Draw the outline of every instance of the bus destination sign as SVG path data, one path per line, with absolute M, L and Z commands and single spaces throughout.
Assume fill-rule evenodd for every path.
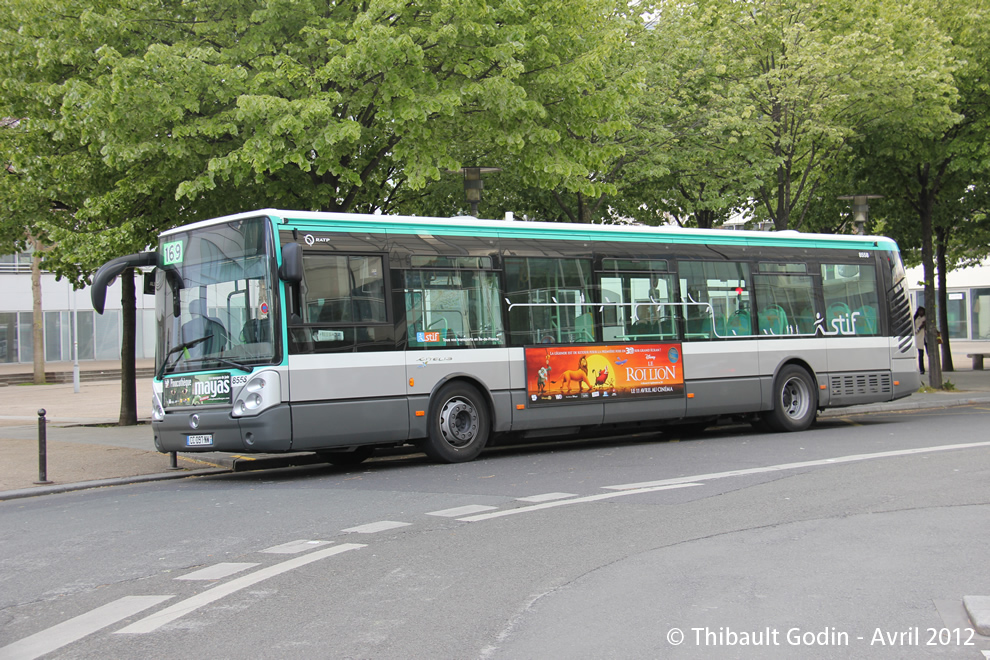
M 530 406 L 578 401 L 598 401 L 616 399 L 681 397 L 684 393 L 684 377 L 680 343 L 659 344 L 560 346 L 545 346 L 525 348 L 528 399 Z
M 165 408 L 225 404 L 231 404 L 231 377 L 229 373 L 210 373 L 204 374 L 177 376 L 164 379 L 163 391 Z

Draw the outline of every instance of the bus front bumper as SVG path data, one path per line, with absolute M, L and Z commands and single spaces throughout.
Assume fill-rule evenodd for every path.
M 210 452 L 275 453 L 291 451 L 291 417 L 289 404 L 281 404 L 252 417 L 233 418 L 229 409 L 186 410 L 166 412 L 163 421 L 152 421 L 155 446 L 159 452 Z

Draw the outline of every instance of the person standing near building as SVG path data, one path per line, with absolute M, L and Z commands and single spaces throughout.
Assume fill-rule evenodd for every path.
M 914 316 L 914 321 L 915 343 L 918 351 L 919 367 L 921 375 L 925 374 L 925 364 L 924 360 L 925 356 L 926 340 L 926 313 L 924 307 L 919 306 Z

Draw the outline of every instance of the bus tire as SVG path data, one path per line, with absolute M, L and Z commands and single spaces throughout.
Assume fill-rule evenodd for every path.
M 762 417 L 771 430 L 779 432 L 803 431 L 810 427 L 816 416 L 818 401 L 817 387 L 808 371 L 801 367 L 793 364 L 782 368 L 774 382 L 773 393 L 773 409 L 764 413 Z
M 475 387 L 461 382 L 453 382 L 441 387 L 431 402 L 428 426 L 428 436 L 423 445 L 423 450 L 433 460 L 449 463 L 456 463 L 470 461 L 477 457 L 486 445 L 491 431 L 490 412 L 482 395 Z

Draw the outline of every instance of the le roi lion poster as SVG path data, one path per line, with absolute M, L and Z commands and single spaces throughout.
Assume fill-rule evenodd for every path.
M 544 345 L 525 349 L 528 400 L 530 405 L 535 405 L 582 401 L 640 398 L 654 398 L 684 396 L 684 377 L 680 343 L 661 344 L 560 346 Z

